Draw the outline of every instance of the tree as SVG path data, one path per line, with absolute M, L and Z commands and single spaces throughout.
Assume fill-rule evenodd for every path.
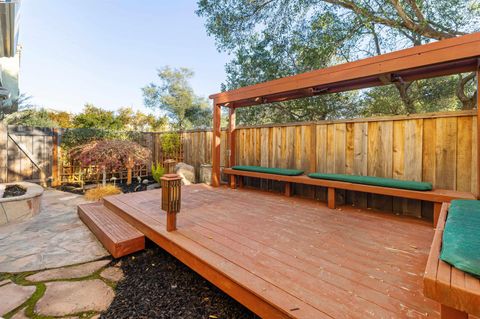
M 34 107 L 34 106 L 31 102 L 32 97 L 24 93 L 21 93 L 16 99 L 10 100 L 0 100 L 0 120 L 2 120 L 9 114 L 15 113 L 21 111 L 29 109 Z
M 26 110 L 20 111 L 7 115 L 4 120 L 7 124 L 12 125 L 18 125 L 36 127 L 59 127 L 58 123 L 50 118 L 50 113 L 44 109 L 28 109 Z
M 72 116 L 69 112 L 61 111 L 49 111 L 48 114 L 49 118 L 53 121 L 58 124 L 58 127 L 65 128 L 71 128 L 73 125 L 72 120 Z
M 160 80 L 160 84 L 151 83 L 142 89 L 144 98 L 144 104 L 148 107 L 154 109 L 158 109 L 166 114 L 173 124 L 174 128 L 184 130 L 182 129 L 210 126 L 211 118 L 211 110 L 207 100 L 194 94 L 193 90 L 188 81 L 193 77 L 193 73 L 190 69 L 184 68 L 176 69 L 166 66 L 158 70 L 158 76 Z
M 83 112 L 74 116 L 73 119 L 73 123 L 74 127 L 81 128 L 92 128 L 114 130 L 118 130 L 122 129 L 122 124 L 120 120 L 116 117 L 114 111 L 108 111 L 87 103 L 84 107 Z
M 456 0 L 323 0 L 312 1 L 290 0 L 199 0 L 197 14 L 205 18 L 207 32 L 215 38 L 219 50 L 228 52 L 234 55 L 233 61 L 226 67 L 228 76 L 224 89 L 231 89 L 241 86 L 299 73 L 390 51 L 465 34 L 479 29 L 480 14 L 479 7 L 474 1 Z M 424 96 L 412 96 L 412 84 L 407 82 L 399 82 L 394 84 L 403 105 L 401 109 L 407 113 L 416 111 L 417 99 Z M 460 77 L 457 92 L 464 108 L 468 108 L 473 99 L 472 86 L 472 75 Z M 427 81 L 422 84 L 434 89 L 434 85 Z M 443 94 L 444 100 L 451 100 L 450 96 Z M 359 100 L 354 97 L 353 101 L 365 101 L 362 96 Z
M 156 118 L 153 114 L 145 114 L 139 111 L 135 111 L 130 107 L 123 107 L 118 110 L 117 115 L 118 119 L 122 125 L 123 129 L 131 131 L 163 131 L 168 129 L 168 118 L 164 116 Z
M 102 169 L 103 173 L 103 184 L 105 187 L 106 181 L 106 170 L 117 171 L 126 168 L 127 170 L 127 185 L 130 185 L 132 181 L 132 170 L 135 164 L 145 164 L 149 161 L 151 154 L 150 150 L 134 142 L 125 140 L 97 140 L 73 148 L 70 152 L 70 158 L 79 162 L 85 167 L 92 165 L 96 165 Z

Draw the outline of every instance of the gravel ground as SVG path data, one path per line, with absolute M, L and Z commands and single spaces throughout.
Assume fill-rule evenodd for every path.
M 134 255 L 123 257 L 121 267 L 125 274 L 125 279 L 119 283 L 116 289 L 116 296 L 113 302 L 101 318 L 196 318 L 258 318 L 254 314 L 214 286 L 159 247 L 155 246 Z

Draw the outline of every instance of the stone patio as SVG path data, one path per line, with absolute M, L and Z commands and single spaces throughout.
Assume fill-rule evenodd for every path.
M 55 317 L 62 318 L 99 318 L 100 313 L 106 310 L 114 299 L 114 288 L 117 282 L 123 279 L 123 273 L 118 262 L 110 267 L 111 258 L 97 261 L 78 265 L 47 270 L 31 274 L 32 273 L 2 274 L 10 279 L 0 280 L 0 318 L 6 317 L 15 319 Z
M 0 226 L 0 272 L 14 273 L 39 270 L 76 264 L 96 260 L 102 257 L 109 256 L 107 252 L 90 231 L 80 220 L 77 215 L 77 205 L 85 202 L 82 196 L 50 189 L 46 189 L 43 195 L 40 213 L 27 221 Z

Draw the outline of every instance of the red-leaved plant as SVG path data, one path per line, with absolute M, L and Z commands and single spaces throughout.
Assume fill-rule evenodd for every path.
M 106 170 L 112 171 L 116 171 L 127 168 L 127 185 L 131 184 L 132 176 L 132 169 L 135 164 L 146 164 L 149 162 L 151 153 L 150 150 L 134 142 L 125 140 L 98 140 L 73 148 L 70 152 L 70 158 L 78 162 L 85 167 L 92 165 L 96 165 L 102 169 L 104 174 L 103 183 L 104 185 L 106 182 Z

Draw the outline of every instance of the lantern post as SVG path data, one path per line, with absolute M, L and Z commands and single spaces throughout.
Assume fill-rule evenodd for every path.
M 171 159 L 166 159 L 163 164 L 165 171 L 166 174 L 173 174 L 175 170 L 175 167 L 177 162 L 175 160 Z
M 168 232 L 176 230 L 176 214 L 180 211 L 181 203 L 181 177 L 176 174 L 166 174 L 161 178 L 162 196 L 162 210 L 166 211 L 167 215 L 167 219 L 166 228 Z

